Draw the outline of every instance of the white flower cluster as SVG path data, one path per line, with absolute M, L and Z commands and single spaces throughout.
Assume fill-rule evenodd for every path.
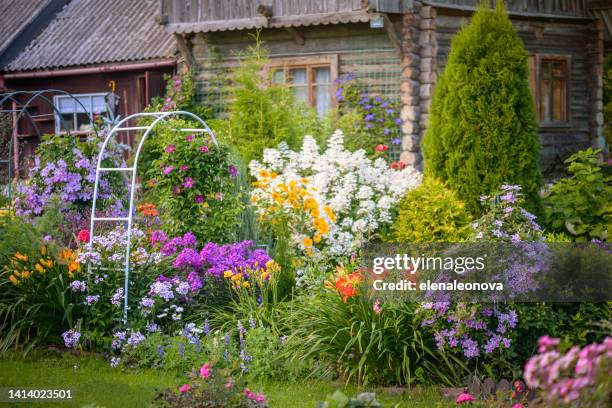
M 309 179 L 309 191 L 317 201 L 321 207 L 329 206 L 336 215 L 336 223 L 330 225 L 330 231 L 323 241 L 323 251 L 333 257 L 349 255 L 353 253 L 376 232 L 379 227 L 392 221 L 392 208 L 403 196 L 409 190 L 419 185 L 422 179 L 422 174 L 410 166 L 400 170 L 391 169 L 385 160 L 381 158 L 374 160 L 368 158 L 364 150 L 352 152 L 345 149 L 343 132 L 337 130 L 329 139 L 327 149 L 321 153 L 316 141 L 310 136 L 305 137 L 301 151 L 291 151 L 286 144 L 279 145 L 278 149 L 265 149 L 262 162 L 252 161 L 249 166 L 251 174 L 260 181 L 261 174 L 274 173 L 278 175 L 269 186 L 255 188 L 252 192 L 253 201 L 260 215 L 266 212 L 266 206 L 258 204 L 269 202 L 270 196 L 275 190 L 275 185 L 305 178 Z M 300 248 L 303 237 L 295 235 L 291 240 Z
M 125 227 L 121 226 L 117 226 L 116 228 L 108 232 L 103 235 L 95 236 L 91 242 L 84 245 L 82 249 L 77 256 L 77 262 L 84 264 L 88 263 L 94 266 L 100 266 L 104 263 L 122 264 L 125 260 L 125 254 L 127 243 L 127 231 Z M 147 238 L 146 233 L 133 225 L 132 230 L 131 239 L 132 243 L 131 248 L 131 264 L 140 266 L 151 263 L 159 263 L 162 259 L 161 253 L 157 252 L 153 252 L 149 253 L 143 245 Z

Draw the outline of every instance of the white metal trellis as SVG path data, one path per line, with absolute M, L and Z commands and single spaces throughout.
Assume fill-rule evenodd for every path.
M 130 115 L 115 124 L 104 140 L 99 153 L 97 163 L 91 214 L 90 225 L 90 244 L 93 245 L 94 239 L 94 226 L 96 221 L 110 221 L 127 222 L 127 236 L 125 252 L 124 271 L 125 275 L 124 286 L 124 322 L 127 323 L 129 290 L 130 248 L 134 209 L 134 201 L 138 161 L 143 144 L 153 129 L 161 122 L 165 123 L 168 117 L 186 116 L 198 122 L 203 128 L 187 128 L 173 129 L 177 132 L 196 133 L 207 133 L 215 145 L 218 146 L 214 133 L 200 117 L 190 112 L 184 111 L 173 111 L 171 112 L 146 112 Z M 96 209 L 100 172 L 131 172 L 129 211 L 126 217 L 96 217 Z M 134 156 L 133 167 L 101 167 L 106 148 L 109 142 L 118 132 L 127 131 L 144 131 L 145 131 L 139 142 Z M 145 117 L 155 117 L 154 121 L 146 126 L 129 126 L 129 122 Z M 91 264 L 88 269 L 91 270 Z

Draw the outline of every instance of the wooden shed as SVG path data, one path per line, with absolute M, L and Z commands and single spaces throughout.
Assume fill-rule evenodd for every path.
M 297 94 L 321 112 L 335 104 L 332 86 L 333 80 L 346 73 L 352 73 L 367 91 L 398 99 L 402 106 L 402 161 L 419 166 L 422 159 L 419 150 L 420 141 L 427 126 L 429 104 L 438 74 L 444 67 L 452 37 L 469 19 L 478 5 L 479 0 L 234 0 L 161 0 L 161 14 L 159 19 L 174 36 L 185 59 L 198 73 L 199 90 L 203 98 L 219 98 L 219 104 L 223 105 L 223 96 L 211 80 L 217 72 L 235 64 L 235 54 L 253 43 L 252 34 L 255 29 L 262 29 L 262 38 L 270 52 L 271 64 L 284 67 L 291 73 Z M 612 2 L 580 0 L 505 0 L 508 13 L 530 55 L 531 84 L 538 111 L 544 169 L 566 157 L 571 151 L 595 145 L 603 146 L 602 81 L 604 45 L 608 45 L 612 32 Z
M 57 89 L 71 93 L 85 106 L 86 112 L 68 96 L 49 91 L 43 95 L 55 104 L 59 114 L 41 97 L 26 108 L 35 119 L 37 130 L 25 119 L 18 122 L 17 133 L 21 154 L 14 159 L 15 165 L 21 164 L 22 176 L 27 157 L 32 155 L 38 143 L 38 133 L 65 133 L 60 114 L 74 135 L 87 134 L 90 115 L 105 112 L 108 108 L 103 97 L 113 91 L 119 97 L 118 114 L 124 116 L 142 111 L 153 97 L 164 95 L 163 74 L 173 74 L 177 64 L 175 40 L 154 19 L 161 13 L 159 0 L 140 0 L 136 2 L 129 0 L 11 0 L 4 5 L 3 19 L 13 20 L 24 14 L 23 24 L 12 27 L 10 36 L 5 32 L 4 46 L 0 50 L 0 92 Z M 136 134 L 122 135 L 124 143 L 131 144 Z M 31 96 L 23 95 L 17 99 L 22 103 Z

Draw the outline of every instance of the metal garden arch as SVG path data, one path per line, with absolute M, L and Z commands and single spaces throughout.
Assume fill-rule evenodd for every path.
M 82 108 L 84 113 L 88 113 L 88 111 L 79 99 L 69 92 L 57 89 L 44 89 L 46 90 L 26 91 L 16 91 L 0 94 L 0 113 L 8 113 L 12 115 L 11 120 L 12 124 L 11 129 L 11 134 L 8 144 L 8 156 L 6 159 L 0 158 L 0 165 L 8 165 L 8 208 L 10 211 L 12 200 L 12 173 L 14 164 L 13 159 L 17 129 L 18 129 L 18 124 L 22 117 L 27 117 L 40 141 L 41 133 L 35 119 L 37 118 L 55 116 L 60 119 L 60 123 L 62 128 L 69 137 L 71 135 L 71 131 L 54 102 L 48 98 L 45 94 L 60 94 L 71 98 Z M 46 103 L 52 109 L 51 113 L 32 115 L 28 110 L 33 102 L 39 99 Z M 93 125 L 93 119 L 90 112 L 88 117 L 93 132 L 98 135 L 97 131 Z M 31 96 L 23 103 L 16 99 L 22 95 Z M 8 101 L 11 105 L 11 109 L 5 109 L 4 106 Z
M 125 278 L 124 283 L 124 323 L 127 323 L 128 309 L 128 299 L 131 237 L 134 212 L 134 198 L 136 187 L 136 181 L 138 161 L 142 148 L 146 139 L 159 123 L 166 123 L 166 119 L 170 117 L 185 116 L 194 120 L 200 124 L 202 128 L 186 128 L 172 129 L 179 132 L 200 133 L 207 133 L 211 138 L 214 144 L 218 146 L 214 133 L 200 117 L 190 112 L 184 111 L 171 111 L 169 112 L 146 112 L 130 115 L 115 124 L 104 140 L 98 156 L 90 223 L 90 244 L 94 243 L 94 226 L 96 221 L 112 221 L 127 222 L 127 235 L 124 265 Z M 96 206 L 101 172 L 114 172 L 131 172 L 129 209 L 126 217 L 96 217 Z M 101 166 L 105 151 L 109 142 L 119 131 L 144 131 L 144 133 L 139 142 L 134 156 L 133 167 L 105 168 Z M 154 121 L 146 126 L 129 126 L 129 121 L 154 116 Z

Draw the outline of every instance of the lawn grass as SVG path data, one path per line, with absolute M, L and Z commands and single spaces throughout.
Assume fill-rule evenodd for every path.
M 93 406 L 115 408 L 147 407 L 158 389 L 179 385 L 183 377 L 180 373 L 157 370 L 123 370 L 109 367 L 108 362 L 99 357 L 92 356 L 80 357 L 65 353 L 55 355 L 45 354 L 34 354 L 24 358 L 18 354 L 6 354 L 0 358 L 0 387 L 10 387 L 52 389 L 72 389 L 74 398 L 71 402 L 21 403 L 0 403 L 1 407 L 20 407 L 33 405 L 38 408 L 49 407 L 72 407 Z M 348 395 L 354 395 L 360 391 L 354 386 L 327 382 L 305 381 L 298 383 L 268 382 L 253 388 L 262 390 L 269 398 L 271 408 L 286 408 L 315 407 L 317 402 L 325 399 L 327 395 L 339 388 Z M 366 390 L 377 392 L 378 399 L 387 407 L 453 407 L 453 403 L 443 399 L 438 389 L 422 387 L 401 395 L 391 395 L 384 390 Z

